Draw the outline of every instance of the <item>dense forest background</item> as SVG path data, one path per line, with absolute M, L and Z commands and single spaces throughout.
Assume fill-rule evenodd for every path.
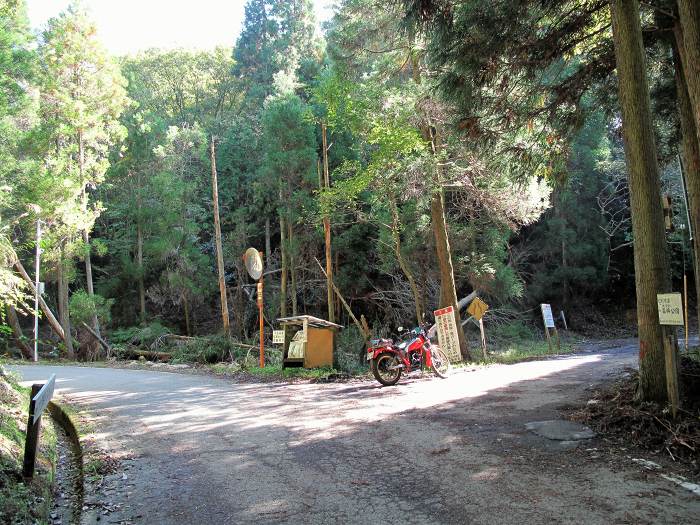
M 269 326 L 285 315 L 307 314 L 328 318 L 324 223 L 330 225 L 334 282 L 357 316 L 364 315 L 376 333 L 417 322 L 440 305 L 475 291 L 492 306 L 486 320 L 493 325 L 535 321 L 542 301 L 566 312 L 571 327 L 581 331 L 620 326 L 635 306 L 632 226 L 608 3 L 594 0 L 522 7 L 528 2 L 476 3 L 463 11 L 459 23 L 439 24 L 445 2 L 340 0 L 334 17 L 319 32 L 310 0 L 248 0 L 242 32 L 232 48 L 208 51 L 150 50 L 134 56 L 109 57 L 87 12 L 77 2 L 36 36 L 29 32 L 23 0 L 0 0 L 0 237 L 3 261 L 0 283 L 7 324 L 30 328 L 30 289 L 20 277 L 15 259 L 32 275 L 37 220 L 43 225 L 41 280 L 46 282 L 45 302 L 68 337 L 62 343 L 46 329 L 45 350 L 88 358 L 96 351 L 87 327 L 119 337 L 145 327 L 187 335 L 208 335 L 223 331 L 213 189 L 217 185 L 225 297 L 232 336 L 252 343 L 257 336 L 256 286 L 247 275 L 241 256 L 249 246 L 263 251 L 265 263 L 265 316 Z M 681 289 L 685 271 L 693 291 L 691 248 L 679 151 L 681 143 L 671 34 L 674 22 L 664 1 L 644 4 L 642 19 L 663 193 L 670 198 L 668 242 L 674 288 Z M 347 327 L 353 321 L 334 295 L 334 319 Z M 467 36 L 468 47 L 443 45 L 455 33 Z M 4 326 L 5 345 L 18 332 Z

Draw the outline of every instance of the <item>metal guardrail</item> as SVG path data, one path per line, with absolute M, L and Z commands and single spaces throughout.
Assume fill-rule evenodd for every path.
M 23 466 L 23 476 L 26 478 L 32 478 L 34 474 L 40 429 L 41 417 L 43 412 L 52 398 L 55 386 L 56 375 L 53 373 L 45 384 L 33 384 L 31 388 L 31 393 L 28 418 Z

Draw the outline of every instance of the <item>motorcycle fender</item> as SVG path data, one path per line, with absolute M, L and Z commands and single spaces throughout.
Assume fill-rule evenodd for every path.
M 429 368 L 433 367 L 432 366 L 432 354 L 431 349 L 429 345 L 426 345 L 425 352 L 425 365 Z

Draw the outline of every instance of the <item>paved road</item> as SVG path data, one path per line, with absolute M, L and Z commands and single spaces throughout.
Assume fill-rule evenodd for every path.
M 457 373 L 445 380 L 415 377 L 388 389 L 371 382 L 328 384 L 237 384 L 208 377 L 130 370 L 35 366 L 17 367 L 26 380 L 37 380 L 56 372 L 58 393 L 88 407 L 97 418 L 97 433 L 118 452 L 131 454 L 127 482 L 109 498 L 122 505 L 118 519 L 147 524 L 334 523 L 696 523 L 700 505 L 698 497 L 626 460 L 611 462 L 610 457 L 596 451 L 596 440 L 572 450 L 525 431 L 525 422 L 557 418 L 563 406 L 587 400 L 587 388 L 636 363 L 634 344 L 606 350 L 599 347 L 577 356 Z

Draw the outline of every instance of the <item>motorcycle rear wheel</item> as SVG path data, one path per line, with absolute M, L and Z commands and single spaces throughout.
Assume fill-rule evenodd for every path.
M 372 372 L 377 381 L 386 386 L 392 386 L 396 384 L 401 376 L 402 368 L 396 368 L 390 369 L 390 367 L 397 367 L 401 365 L 400 359 L 394 354 L 390 352 L 384 352 L 371 361 L 371 366 Z
M 449 360 L 445 354 L 440 347 L 433 345 L 431 348 L 431 355 L 432 367 L 435 374 L 441 378 L 446 378 L 450 368 L 450 364 Z

